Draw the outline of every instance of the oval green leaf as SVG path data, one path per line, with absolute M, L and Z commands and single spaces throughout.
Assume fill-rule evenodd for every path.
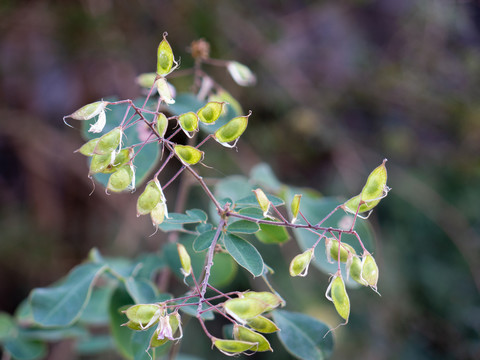
M 227 232 L 223 237 L 223 241 L 226 249 L 239 265 L 243 267 L 251 273 L 255 277 L 259 276 L 263 274 L 264 264 L 263 260 L 259 252 L 254 246 L 244 239 L 240 237 L 233 234 Z

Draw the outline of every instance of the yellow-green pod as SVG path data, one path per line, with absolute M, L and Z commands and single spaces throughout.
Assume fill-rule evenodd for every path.
M 141 87 L 149 89 L 154 85 L 157 75 L 156 73 L 152 72 L 150 73 L 144 73 L 137 76 L 136 81 Z
M 233 336 L 235 340 L 239 340 L 258 344 L 251 350 L 258 352 L 273 351 L 267 339 L 262 335 L 252 330 L 240 325 L 235 324 L 233 331 Z
M 246 129 L 248 124 L 248 119 L 251 113 L 249 115 L 236 117 L 232 119 L 227 123 L 221 127 L 215 132 L 214 136 L 217 141 L 224 146 L 229 147 L 234 147 L 239 138 L 243 133 Z M 230 141 L 235 143 L 233 145 L 229 145 Z
M 244 113 L 242 108 L 240 104 L 231 94 L 226 91 L 222 89 L 218 91 L 214 94 L 210 95 L 208 99 L 210 101 L 214 101 L 227 103 L 229 106 L 233 108 L 235 115 L 240 115 Z M 225 106 L 223 110 L 225 113 Z
M 253 350 L 258 345 L 255 343 L 237 340 L 226 340 L 224 339 L 212 338 L 213 345 L 219 350 L 226 355 L 230 356 L 239 354 L 249 350 Z
M 194 135 L 190 133 L 196 132 L 198 129 L 198 117 L 196 113 L 192 112 L 188 112 L 178 116 L 178 121 L 180 126 L 187 136 L 190 138 Z
M 279 330 L 279 329 L 275 323 L 271 320 L 261 315 L 260 315 L 246 321 L 247 325 L 253 329 L 259 332 L 266 333 L 273 333 Z
M 182 268 L 181 269 L 182 274 L 186 277 L 190 275 L 192 271 L 191 263 L 191 259 L 184 245 L 179 243 L 177 243 L 177 249 L 181 264 Z
M 327 258 L 332 258 L 336 261 L 338 260 L 339 242 L 336 238 L 326 238 L 325 240 L 327 252 Z M 340 248 L 340 261 L 346 263 L 349 255 L 349 254 L 356 255 L 355 249 L 350 245 L 342 241 Z
M 361 278 L 362 265 L 362 261 L 360 260 L 358 256 L 354 256 L 350 265 L 347 269 L 347 274 L 355 281 L 360 284 L 364 286 L 368 286 L 368 284 L 365 280 Z
M 100 138 L 96 138 L 89 141 L 83 145 L 77 150 L 74 152 L 80 152 L 82 155 L 89 156 L 89 157 L 94 155 L 95 154 L 94 151 L 97 144 Z
M 379 275 L 379 270 L 375 260 L 372 255 L 368 254 L 368 255 L 364 256 L 362 260 L 362 268 L 360 277 L 370 286 L 375 289 L 376 289 Z
M 164 202 L 159 202 L 155 207 L 150 213 L 151 218 L 153 226 L 155 226 L 155 227 L 159 225 L 164 222 L 165 216 L 165 210 L 166 206 Z
M 134 152 L 133 148 L 126 148 L 121 150 L 117 153 L 112 152 L 111 156 L 114 157 L 113 161 L 110 159 L 111 162 L 101 171 L 100 172 L 105 174 L 109 174 L 113 173 L 118 170 L 122 166 L 127 164 L 133 156 Z M 105 156 L 105 159 L 108 155 L 109 154 L 105 155 L 94 155 L 94 157 L 97 156 Z
M 243 294 L 244 298 L 249 299 L 254 299 L 263 303 L 266 307 L 267 308 L 263 311 L 268 311 L 272 310 L 277 307 L 283 303 L 283 300 L 277 295 L 273 293 L 264 291 L 265 292 L 259 292 L 249 291 L 244 293 Z
M 165 78 L 161 77 L 161 78 L 157 79 L 155 83 L 160 99 L 166 103 L 167 104 L 175 104 L 173 87 L 169 84 Z
M 128 319 L 133 323 L 139 325 L 141 329 L 146 329 L 150 327 L 157 322 L 160 317 L 161 311 L 160 305 L 152 304 L 139 304 L 130 307 L 124 312 Z M 126 325 L 128 326 L 128 322 Z
M 266 217 L 268 214 L 269 209 L 270 205 L 270 201 L 265 194 L 260 188 L 255 189 L 257 190 L 252 190 L 255 194 L 257 201 L 260 207 L 263 212 L 264 217 Z
M 111 167 L 111 165 L 113 162 L 115 158 L 115 154 L 113 153 L 111 154 L 100 155 L 96 154 L 91 157 L 90 167 L 89 168 L 89 175 L 92 175 L 98 173 L 102 173 L 108 170 L 109 166 Z
M 161 200 L 161 191 L 159 188 L 158 184 L 155 180 L 151 180 L 146 185 L 145 189 L 139 197 L 137 201 L 137 216 L 145 215 L 151 212 L 157 205 Z
M 225 103 L 223 102 L 218 102 L 210 101 L 203 107 L 197 111 L 197 114 L 200 121 L 206 124 L 212 124 L 217 121 L 221 114 L 222 114 Z
M 84 106 L 77 110 L 73 113 L 65 117 L 68 117 L 77 120 L 89 120 L 103 112 L 106 107 L 107 103 L 104 101 L 96 101 L 98 102 L 91 103 Z
M 184 165 L 194 165 L 203 160 L 204 154 L 204 152 L 199 150 L 196 148 L 191 146 L 183 145 L 175 145 L 174 148 L 175 153 Z
M 117 148 L 120 144 L 123 132 L 120 127 L 117 127 L 100 137 L 95 148 L 94 153 L 102 155 L 109 154 Z
M 300 194 L 295 194 L 293 199 L 291 203 L 292 218 L 292 222 L 293 224 L 296 220 L 298 216 L 300 207 L 300 202 L 302 195 Z
M 338 313 L 342 318 L 348 322 L 349 315 L 350 311 L 350 303 L 343 279 L 341 276 L 335 276 L 329 286 L 327 290 L 327 295 L 328 293 L 329 289 L 331 293 L 331 297 L 327 296 L 328 299 L 333 302 L 336 309 Z
M 107 186 L 107 190 L 115 192 L 120 192 L 128 189 L 132 183 L 133 175 L 134 177 L 133 167 L 129 165 L 124 165 L 115 171 L 110 177 Z
M 168 127 L 168 120 L 165 114 L 161 113 L 159 113 L 156 119 L 156 129 L 158 133 L 158 135 L 162 138 L 164 137 Z
M 253 298 L 234 298 L 227 300 L 224 304 L 224 308 L 227 313 L 228 314 L 240 322 L 245 324 L 245 320 L 251 319 L 261 314 L 266 311 L 270 306 L 266 303 Z
M 169 74 L 172 70 L 174 62 L 174 58 L 173 51 L 170 45 L 166 39 L 166 33 L 163 34 L 163 39 L 160 43 L 157 50 L 157 74 L 163 76 Z
M 150 342 L 150 348 L 158 347 L 163 345 L 169 341 L 174 340 L 178 340 L 183 336 L 180 319 L 180 315 L 176 313 L 160 317 L 159 325 L 153 335 Z M 175 335 L 177 331 L 180 331 L 180 335 L 176 336 Z
M 256 78 L 252 71 L 246 66 L 242 64 L 235 61 L 231 61 L 227 66 L 227 69 L 233 79 L 238 85 L 243 86 L 253 86 L 256 82 Z
M 291 262 L 289 268 L 290 276 L 294 277 L 297 276 L 302 276 L 302 277 L 306 276 L 308 272 L 308 268 L 312 259 L 314 251 L 313 249 L 308 249 L 307 251 L 294 257 Z

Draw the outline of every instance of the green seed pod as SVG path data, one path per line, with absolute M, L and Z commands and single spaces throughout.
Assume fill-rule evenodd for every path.
M 136 324 L 143 330 L 147 329 L 155 324 L 159 320 L 161 313 L 161 306 L 154 304 L 139 304 L 130 307 L 124 312 L 131 323 Z M 128 326 L 128 322 L 126 325 Z
M 96 138 L 89 141 L 83 145 L 77 150 L 74 152 L 80 152 L 82 155 L 89 156 L 89 157 L 94 155 L 94 151 L 97 144 L 100 138 Z
M 378 288 L 377 287 L 378 278 L 379 274 L 379 270 L 375 260 L 372 255 L 368 254 L 369 255 L 364 256 L 362 260 L 362 268 L 360 277 L 370 286 L 374 289 Z
M 277 295 L 270 292 L 258 292 L 251 291 L 243 293 L 244 297 L 245 298 L 250 299 L 254 299 L 263 303 L 266 307 L 267 308 L 263 311 L 268 311 L 272 310 L 277 307 L 283 303 L 283 300 L 278 296 Z
M 156 119 L 156 129 L 160 137 L 162 138 L 164 137 L 168 127 L 168 120 L 166 116 L 162 113 L 159 113 Z
M 166 39 L 166 33 L 163 34 L 163 39 L 160 43 L 157 50 L 157 74 L 163 76 L 169 74 L 172 70 L 173 64 L 175 63 L 172 49 L 170 45 Z
M 158 326 L 154 334 L 151 339 L 150 344 L 150 348 L 162 346 L 170 340 L 177 340 L 184 336 L 181 328 L 180 315 L 177 313 L 172 314 L 160 317 Z M 179 335 L 175 337 L 176 331 L 180 331 Z
M 334 276 L 332 281 L 327 289 L 326 295 L 327 299 L 333 302 L 336 309 L 339 315 L 348 322 L 349 315 L 350 311 L 350 303 L 343 279 L 340 274 L 339 276 Z M 330 290 L 331 292 L 331 297 L 327 295 Z
M 155 83 L 156 85 L 157 91 L 159 95 L 161 100 L 165 102 L 167 104 L 174 104 L 175 102 L 173 92 L 173 87 L 169 84 L 165 78 L 161 77 L 161 78 L 157 79 Z
M 339 241 L 334 238 L 326 238 L 325 241 L 326 245 L 327 257 L 330 263 L 332 258 L 336 261 L 338 260 Z M 340 248 L 340 261 L 346 263 L 349 256 L 349 254 L 356 255 L 356 252 L 354 248 L 348 244 L 342 241 Z
M 208 101 L 212 101 L 221 102 L 227 103 L 229 106 L 233 108 L 235 115 L 239 115 L 244 113 L 242 108 L 240 104 L 231 94 L 226 91 L 222 89 L 216 92 L 216 93 L 209 96 Z M 224 113 L 225 111 L 225 106 L 223 109 Z
M 180 126 L 187 136 L 190 138 L 193 136 L 192 132 L 196 132 L 198 129 L 198 119 L 197 115 L 193 112 L 188 112 L 178 116 L 178 121 Z
M 308 268 L 312 259 L 314 253 L 314 249 L 308 249 L 307 251 L 294 257 L 291 262 L 289 268 L 290 276 L 294 277 L 297 276 L 302 276 L 302 277 L 306 276 L 308 272 Z
M 133 166 L 128 165 L 124 165 L 114 172 L 110 177 L 107 186 L 107 190 L 115 192 L 119 192 L 123 191 L 127 189 L 131 186 L 134 175 Z
M 203 160 L 204 154 L 204 152 L 197 149 L 191 146 L 183 145 L 175 145 L 174 147 L 175 153 L 184 165 L 194 165 Z
M 149 89 L 154 85 L 156 78 L 157 74 L 153 72 L 151 73 L 144 73 L 137 76 L 136 81 L 141 87 Z
M 95 154 L 103 155 L 112 153 L 116 148 L 120 145 L 123 132 L 121 128 L 117 127 L 100 137 L 94 150 Z
M 229 340 L 214 338 L 212 338 L 212 342 L 215 347 L 223 353 L 228 356 L 236 355 L 252 349 L 258 344 L 249 342 L 236 340 Z
M 164 223 L 163 222 L 165 218 L 165 210 L 166 206 L 164 202 L 159 202 L 155 207 L 150 213 L 151 218 L 153 226 L 156 227 L 162 223 Z
M 279 329 L 274 322 L 267 318 L 261 315 L 260 315 L 246 321 L 247 325 L 253 329 L 259 332 L 266 333 L 273 333 L 279 330 Z
M 296 223 L 295 222 L 298 216 L 300 207 L 300 202 L 302 195 L 300 194 L 295 194 L 291 204 L 292 218 L 292 223 Z
M 235 61 L 231 61 L 227 66 L 227 69 L 233 79 L 238 85 L 243 86 L 253 86 L 256 82 L 256 77 L 248 67 L 242 64 Z
M 197 111 L 197 113 L 199 120 L 206 124 L 212 124 L 216 121 L 217 121 L 221 114 L 222 114 L 225 102 L 216 102 L 210 101 L 212 102 L 209 102 L 203 107 Z
M 137 216 L 149 214 L 157 205 L 162 199 L 162 194 L 158 184 L 155 180 L 150 180 L 147 184 L 144 191 L 139 197 L 137 201 Z
M 243 133 L 247 127 L 248 123 L 248 119 L 251 113 L 249 115 L 236 117 L 231 120 L 227 123 L 221 127 L 215 132 L 214 136 L 217 141 L 224 146 L 229 147 L 234 147 L 239 138 Z M 230 141 L 235 143 L 233 145 L 229 145 Z
M 184 245 L 177 243 L 177 249 L 181 264 L 182 268 L 181 269 L 182 274 L 186 277 L 190 275 L 192 271 L 191 263 L 191 259 Z
M 68 117 L 77 120 L 89 120 L 103 112 L 106 107 L 107 103 L 104 101 L 96 101 L 98 102 L 91 103 L 82 107 L 66 117 L 67 118 Z
M 268 216 L 268 212 L 270 207 L 270 201 L 265 194 L 260 188 L 255 189 L 257 190 L 252 190 L 255 194 L 258 203 L 260 207 L 263 212 L 263 216 L 266 217 Z
M 367 282 L 361 278 L 362 265 L 362 261 L 360 260 L 358 256 L 353 256 L 350 266 L 347 266 L 347 278 L 349 276 L 358 283 L 364 286 L 368 286 Z
M 235 324 L 234 326 L 233 333 L 234 339 L 258 344 L 254 348 L 250 349 L 257 352 L 273 351 L 267 339 L 262 335 L 252 330 L 240 325 Z
M 261 314 L 269 309 L 269 304 L 254 298 L 235 298 L 227 300 L 224 304 L 224 308 L 227 313 L 228 314 L 241 323 L 245 323 L 245 320 L 251 319 Z
M 372 210 L 388 192 L 391 189 L 386 185 L 387 179 L 387 172 L 385 164 L 387 160 L 385 158 L 381 165 L 372 171 L 367 179 L 367 181 L 360 194 L 350 199 L 342 205 L 342 209 L 351 213 L 356 213 L 358 208 L 358 214 Z M 359 207 L 360 201 L 362 202 Z
M 92 175 L 98 173 L 102 173 L 106 171 L 107 171 L 108 167 L 113 163 L 115 158 L 115 154 L 113 152 L 110 154 L 100 155 L 96 155 L 96 154 L 91 157 L 91 159 L 89 171 L 89 175 Z

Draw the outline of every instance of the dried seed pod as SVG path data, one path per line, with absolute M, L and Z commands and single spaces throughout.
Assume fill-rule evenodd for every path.
M 292 219 L 292 223 L 296 223 L 295 222 L 298 216 L 300 207 L 300 202 L 302 195 L 300 194 L 295 194 L 293 199 L 291 203 Z
M 215 347 L 227 356 L 231 356 L 239 354 L 252 349 L 258 344 L 249 342 L 237 340 L 226 340 L 224 339 L 212 338 L 212 342 Z
M 160 201 L 150 213 L 151 218 L 153 226 L 156 227 L 162 223 L 164 223 L 163 222 L 165 218 L 165 207 L 166 209 L 165 203 L 161 202 Z
M 185 145 L 175 145 L 174 148 L 175 153 L 184 165 L 194 165 L 203 160 L 204 154 L 204 152 L 199 150 L 196 148 L 191 146 Z
M 137 76 L 136 81 L 141 87 L 149 89 L 154 85 L 157 75 L 156 73 L 152 72 L 150 73 L 144 73 Z
M 250 112 L 249 115 L 236 117 L 232 119 L 227 123 L 221 127 L 215 132 L 214 136 L 217 141 L 224 146 L 229 147 L 234 147 L 239 138 L 243 133 L 247 127 L 248 123 L 248 119 L 251 114 Z M 234 142 L 233 145 L 229 145 L 230 142 Z
M 192 271 L 191 260 L 191 259 L 184 245 L 183 244 L 177 243 L 177 249 L 181 264 L 182 268 L 181 269 L 182 274 L 186 277 L 190 275 Z
M 269 308 L 269 304 L 254 298 L 236 298 L 227 300 L 224 304 L 224 308 L 226 312 L 240 323 L 245 323 L 245 320 L 251 319 L 265 312 Z
M 198 115 L 193 112 L 188 112 L 178 116 L 178 121 L 180 126 L 187 136 L 190 138 L 194 135 L 190 133 L 196 132 L 198 129 Z
M 362 268 L 360 276 L 365 282 L 376 291 L 379 274 L 379 270 L 375 260 L 372 255 L 368 254 L 362 258 Z
M 119 146 L 121 142 L 123 131 L 121 127 L 117 127 L 100 137 L 95 148 L 94 153 L 97 154 L 103 155 L 112 153 Z
M 107 103 L 104 101 L 96 101 L 98 102 L 91 103 L 84 106 L 77 110 L 73 113 L 65 117 L 66 118 L 71 118 L 77 120 L 89 120 L 103 112 L 106 107 Z
M 116 170 L 110 177 L 107 186 L 107 190 L 115 192 L 120 192 L 131 188 L 132 180 L 134 176 L 134 171 L 133 166 L 129 165 L 124 165 Z
M 157 205 L 157 204 L 161 202 L 162 198 L 162 194 L 161 190 L 158 185 L 158 183 L 154 180 L 150 180 L 147 184 L 144 191 L 139 197 L 137 201 L 137 216 L 149 214 Z
M 255 189 L 257 190 L 252 190 L 255 194 L 258 203 L 260 207 L 263 212 L 263 216 L 267 218 L 269 210 L 271 202 L 270 201 L 265 194 L 260 188 Z
M 269 292 L 259 292 L 249 291 L 244 293 L 243 294 L 244 298 L 257 300 L 261 302 L 266 306 L 266 310 L 264 311 L 268 311 L 272 310 L 277 307 L 283 303 L 283 300 L 277 295 L 273 293 Z
M 227 69 L 233 79 L 238 85 L 243 86 L 253 86 L 256 82 L 256 77 L 250 69 L 246 66 L 236 61 L 232 61 L 227 64 Z
M 312 259 L 314 252 L 313 248 L 309 249 L 303 253 L 298 255 L 293 258 L 290 264 L 289 271 L 291 276 L 293 277 L 298 276 L 302 276 L 302 277 L 306 276 L 308 272 L 308 268 Z
M 157 74 L 163 76 L 168 75 L 173 69 L 173 65 L 175 62 L 172 48 L 166 39 L 167 32 L 163 34 L 163 39 L 160 43 L 157 50 Z
M 236 324 L 235 323 L 233 331 L 233 336 L 235 340 L 239 340 L 258 344 L 258 345 L 250 350 L 258 352 L 273 351 L 267 339 L 262 335 L 252 330 L 240 325 Z
M 168 120 L 165 114 L 161 113 L 157 115 L 156 122 L 156 129 L 160 137 L 162 138 L 164 137 L 168 127 Z
M 343 279 L 340 274 L 333 277 L 333 278 L 327 289 L 326 295 L 327 299 L 333 302 L 336 309 L 339 315 L 348 322 L 349 315 L 350 311 L 350 303 Z M 327 294 L 330 290 L 331 297 Z
M 128 317 L 129 321 L 138 326 L 143 330 L 147 329 L 155 324 L 159 320 L 162 310 L 160 306 L 155 304 L 140 304 L 129 307 L 124 313 Z M 124 324 L 129 326 L 129 323 Z
M 88 132 L 97 133 L 98 133 L 102 132 L 106 124 L 106 115 L 105 110 L 102 110 L 99 114 L 97 120 L 94 124 L 90 125 Z
M 83 145 L 78 149 L 74 152 L 80 152 L 82 155 L 89 156 L 89 157 L 94 155 L 95 154 L 94 151 L 97 144 L 100 138 L 96 138 L 89 141 Z
M 257 331 L 264 333 L 272 333 L 278 331 L 279 329 L 275 323 L 269 319 L 261 315 L 260 315 L 246 321 L 246 322 L 248 326 Z
M 224 108 L 225 103 L 224 102 L 220 102 L 210 101 L 203 107 L 197 111 L 197 114 L 200 121 L 206 124 L 212 124 L 216 122 L 222 113 Z
M 161 316 L 159 320 L 159 324 L 151 339 L 150 344 L 150 348 L 161 346 L 170 341 L 178 340 L 183 337 L 183 332 L 182 332 L 180 315 L 176 312 L 169 315 Z M 175 336 L 178 330 L 181 333 L 177 336 Z
M 332 258 L 336 261 L 338 260 L 339 242 L 336 238 L 326 238 L 325 240 L 326 248 L 326 252 L 327 258 L 330 263 Z M 340 262 L 346 262 L 350 254 L 356 255 L 355 249 L 350 245 L 342 241 L 340 248 Z

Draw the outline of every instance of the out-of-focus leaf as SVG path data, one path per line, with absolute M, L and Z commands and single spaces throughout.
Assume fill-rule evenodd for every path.
M 227 233 L 223 235 L 223 241 L 226 249 L 239 265 L 243 267 L 251 273 L 254 277 L 259 276 L 263 274 L 264 264 L 263 260 L 259 252 L 254 246 L 244 239 L 236 235 L 227 232 Z
M 238 266 L 231 256 L 225 253 L 217 253 L 214 258 L 214 263 L 211 270 L 211 274 L 209 280 L 210 284 L 216 288 L 220 288 L 229 284 L 234 279 L 236 275 L 238 270 Z
M 255 233 L 257 239 L 266 244 L 280 244 L 285 242 L 290 239 L 289 233 L 284 226 L 279 226 L 267 224 L 260 224 L 260 231 Z
M 227 227 L 227 231 L 234 233 L 238 233 L 251 234 L 255 233 L 260 230 L 260 228 L 258 224 L 254 222 L 246 220 L 240 220 L 235 222 L 234 222 Z
M 19 360 L 34 360 L 39 359 L 45 356 L 47 348 L 45 343 L 39 341 L 33 340 L 29 340 L 25 338 L 21 337 L 16 337 L 5 342 L 4 349 L 16 359 Z
M 138 279 L 131 277 L 127 279 L 125 284 L 128 292 L 136 304 L 145 304 L 155 302 L 157 299 L 159 294 L 154 284 L 150 280 L 144 279 Z
M 110 323 L 110 329 L 116 348 L 122 355 L 128 359 L 133 359 L 133 354 L 131 348 L 131 342 L 132 330 L 125 326 L 120 326 L 128 321 L 127 317 L 120 311 L 128 305 L 133 305 L 134 301 L 123 286 L 121 286 L 114 291 L 112 295 L 109 307 Z

